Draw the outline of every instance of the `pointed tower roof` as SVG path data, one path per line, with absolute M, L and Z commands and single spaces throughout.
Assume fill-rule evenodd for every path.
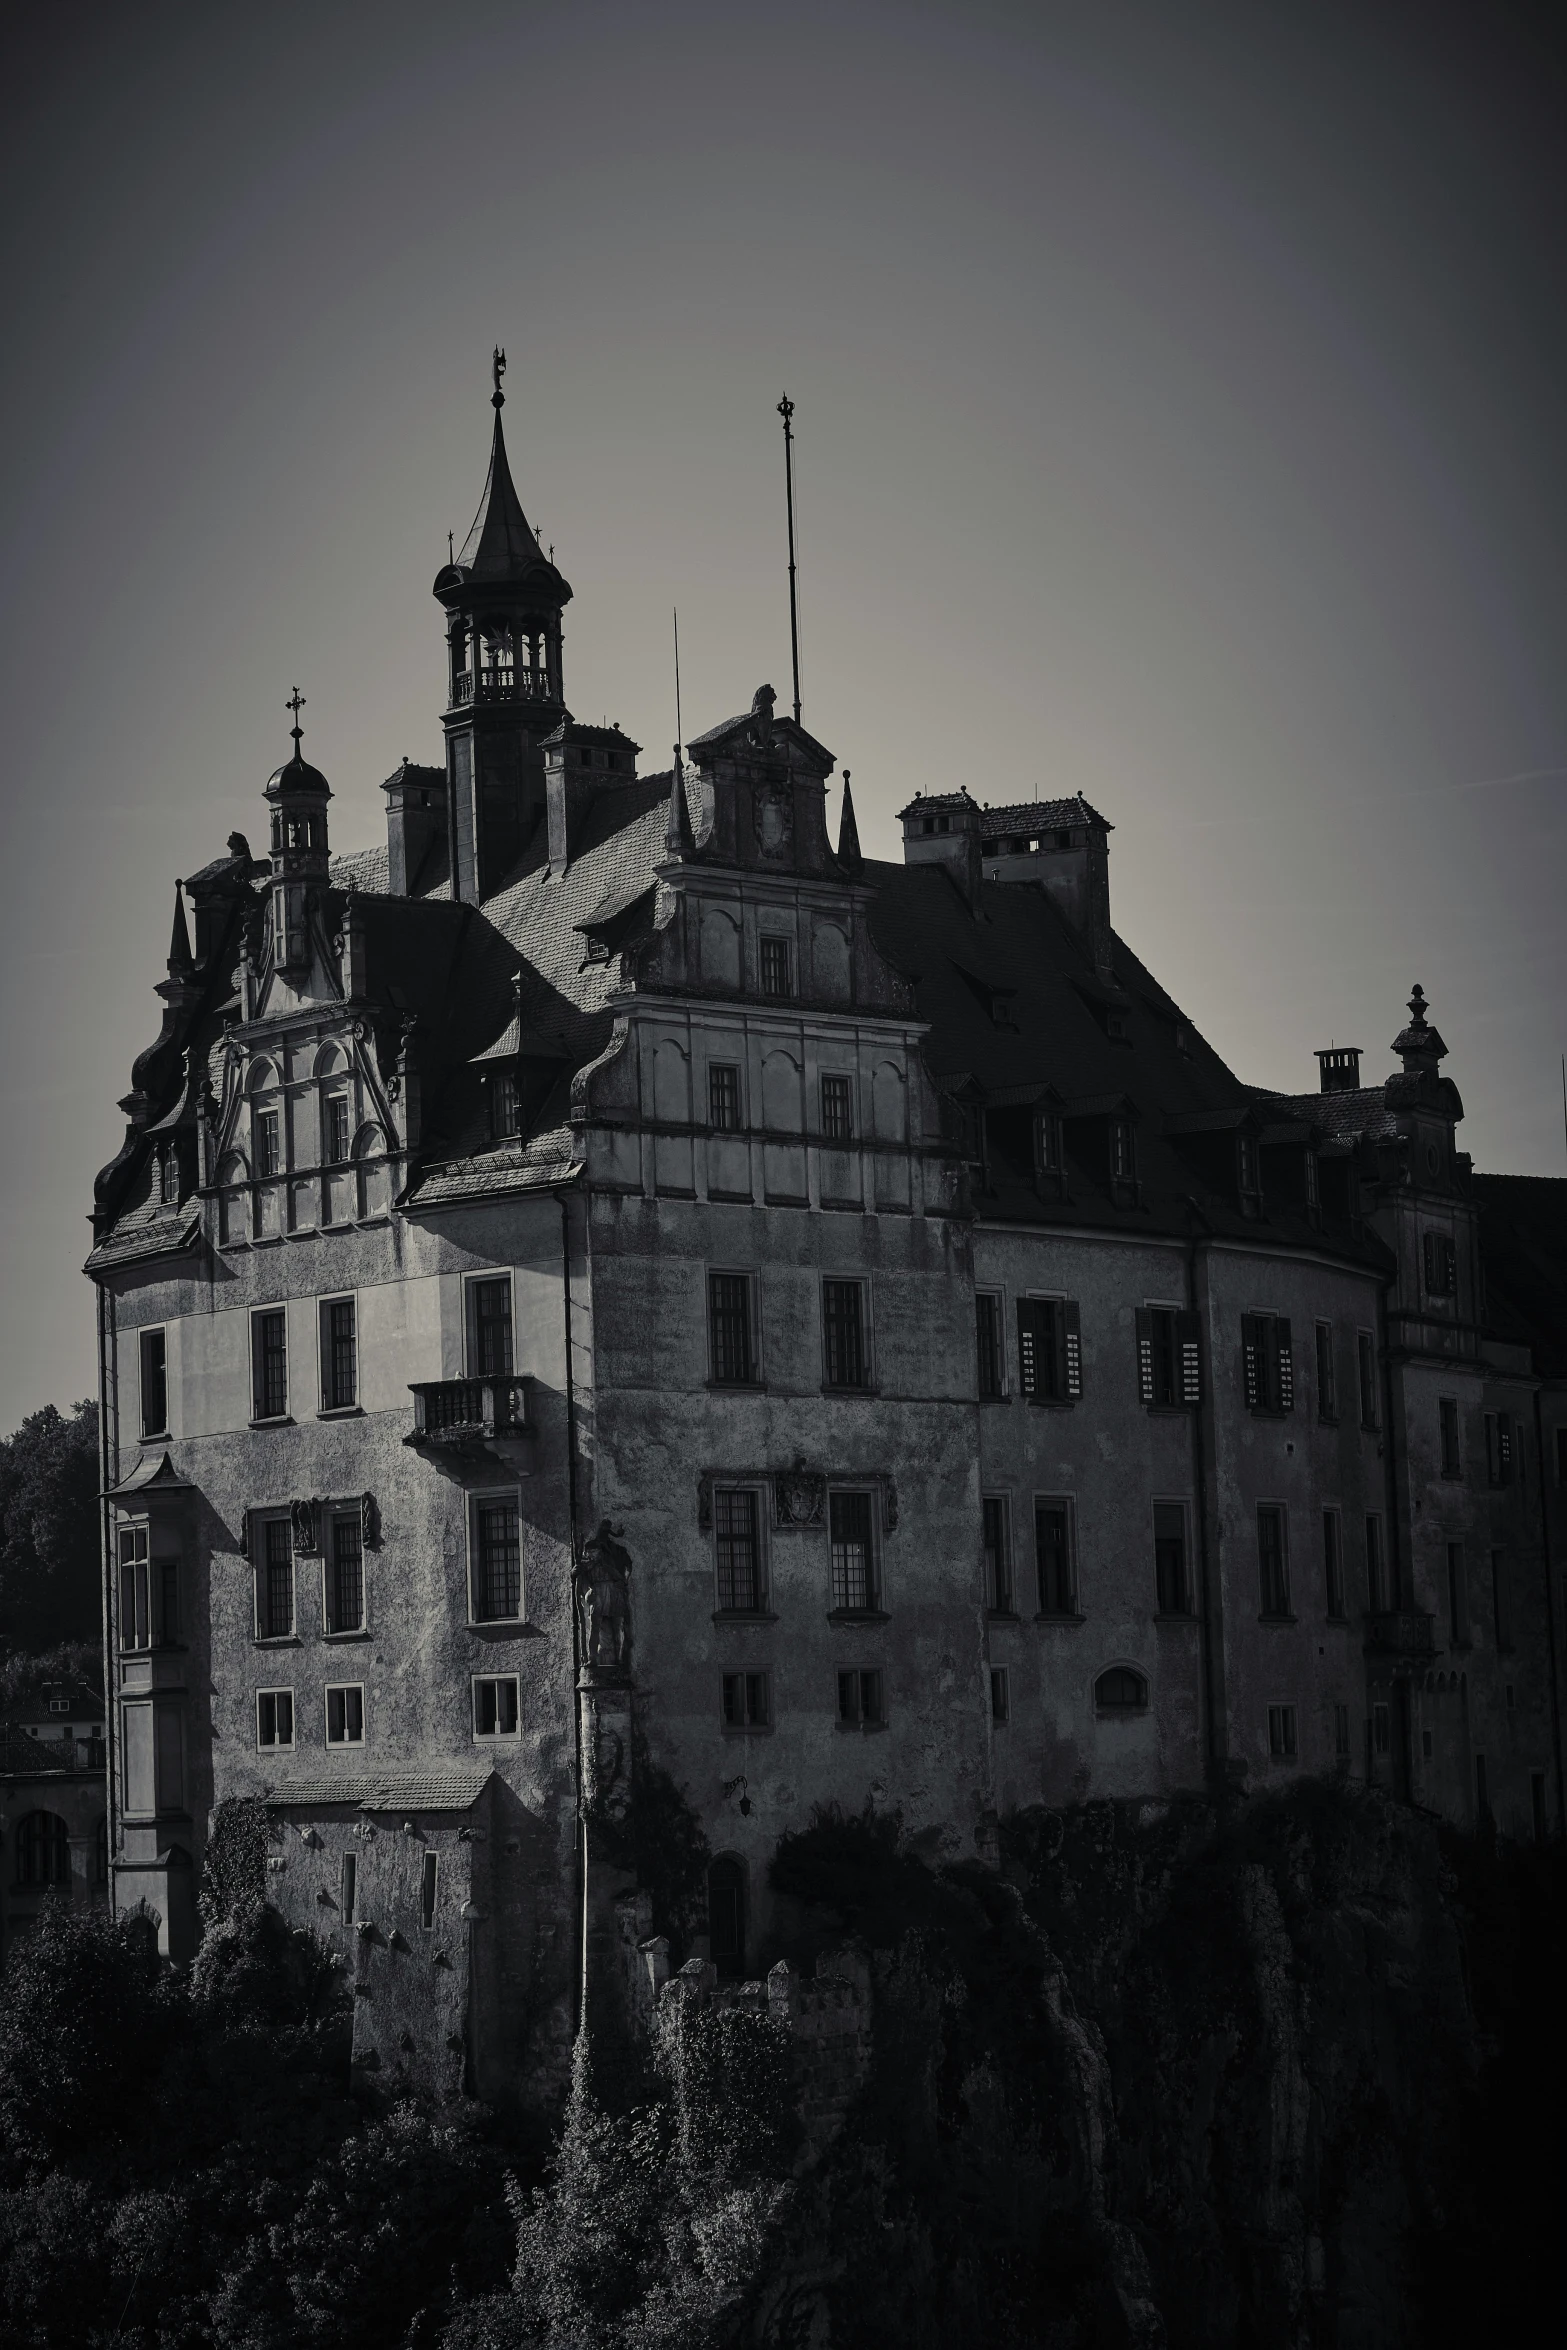
M 190 969 L 193 958 L 183 899 L 181 882 L 176 879 L 176 898 L 168 963 L 169 973 L 184 972 Z
M 689 811 L 680 745 L 674 745 L 673 767 L 666 825 L 666 857 L 670 860 L 693 860 L 697 853 Z
M 837 855 L 840 863 L 848 871 L 855 874 L 860 872 L 863 862 L 850 786 L 850 771 L 846 767 L 843 771 L 843 785 Z
M 525 515 L 511 475 L 501 415 L 504 399 L 500 381 L 506 364 L 504 351 L 497 348 L 494 357 L 494 389 L 491 400 L 495 413 L 489 469 L 477 513 L 460 550 L 438 576 L 435 592 L 445 599 L 453 590 L 467 585 L 501 588 L 526 581 L 545 603 L 562 604 L 570 599 L 571 589 L 547 557 Z

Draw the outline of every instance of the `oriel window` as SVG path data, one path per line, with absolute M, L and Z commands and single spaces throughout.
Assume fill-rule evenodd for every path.
M 123 1650 L 145 1649 L 151 1645 L 149 1539 L 148 1529 L 145 1525 L 122 1528 L 119 1538 L 120 1584 L 120 1645 Z
M 717 1568 L 717 1602 L 720 1612 L 755 1613 L 761 1609 L 761 1585 L 758 1528 L 758 1495 L 748 1488 L 717 1488 L 713 1494 Z
M 829 1516 L 833 1611 L 847 1613 L 873 1613 L 879 1605 L 873 1537 L 871 1494 L 865 1492 L 837 1491 L 829 1496 Z
M 166 1334 L 163 1328 L 143 1330 L 140 1336 L 141 1414 L 141 1432 L 144 1438 L 160 1434 L 167 1429 L 167 1391 Z
M 831 1387 L 858 1389 L 867 1385 L 867 1352 L 865 1340 L 864 1286 L 860 1281 L 826 1280 L 822 1287 L 825 1367 L 825 1383 Z

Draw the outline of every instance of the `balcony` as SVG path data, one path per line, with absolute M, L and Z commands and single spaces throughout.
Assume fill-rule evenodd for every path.
M 1394 1657 L 1429 1658 L 1434 1654 L 1434 1619 L 1431 1615 L 1413 1610 L 1387 1610 L 1368 1614 L 1365 1618 L 1365 1645 L 1367 1650 Z
M 404 1441 L 412 1445 L 457 1451 L 472 1449 L 494 1441 L 532 1433 L 527 1408 L 527 1379 L 512 1374 L 411 1384 L 415 1415 L 414 1429 Z
M 458 673 L 453 682 L 452 702 L 454 707 L 474 703 L 507 703 L 529 701 L 547 701 L 553 698 L 546 670 L 516 669 L 504 666 L 481 665 L 476 676 L 471 669 Z

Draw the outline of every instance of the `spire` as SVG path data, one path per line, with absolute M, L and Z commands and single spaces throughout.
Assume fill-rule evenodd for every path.
M 1399 1054 L 1408 1075 L 1428 1072 L 1434 1075 L 1441 1059 L 1447 1057 L 1447 1048 L 1439 1032 L 1426 1020 L 1427 1000 L 1420 984 L 1416 982 L 1408 1003 L 1410 1022 L 1394 1040 L 1391 1049 Z
M 176 900 L 168 962 L 170 976 L 186 973 L 190 969 L 193 959 L 182 893 L 182 882 L 176 878 Z
M 863 862 L 850 786 L 850 772 L 846 767 L 843 771 L 843 786 L 837 854 L 840 864 L 852 874 L 859 874 Z
M 680 744 L 674 745 L 674 760 L 666 829 L 666 855 L 668 859 L 686 861 L 694 859 L 696 850 L 686 793 Z
M 505 350 L 496 346 L 492 364 L 494 387 L 491 403 L 495 411 L 490 464 L 484 492 L 472 527 L 456 559 L 456 566 L 472 579 L 497 581 L 518 576 L 533 565 L 546 563 L 541 547 L 527 521 L 510 474 L 501 415 L 504 399 L 501 382 L 506 366 Z

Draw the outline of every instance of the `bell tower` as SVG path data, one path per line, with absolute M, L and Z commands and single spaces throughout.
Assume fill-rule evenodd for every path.
M 493 361 L 495 419 L 489 472 L 477 515 L 463 546 L 437 575 L 432 592 L 446 613 L 449 704 L 443 718 L 447 754 L 450 869 L 455 898 L 475 905 L 497 888 L 545 822 L 545 772 L 542 741 L 566 716 L 562 669 L 562 613 L 573 591 L 542 550 L 524 514 L 510 475 L 501 416 L 506 353 L 497 347 Z
M 332 795 L 324 774 L 303 760 L 299 713 L 306 703 L 296 686 L 287 705 L 293 716 L 293 757 L 270 777 L 264 791 L 270 812 L 273 948 L 277 969 L 296 973 L 307 968 L 310 960 L 307 913 L 310 896 L 326 886 L 329 870 L 327 805 Z

